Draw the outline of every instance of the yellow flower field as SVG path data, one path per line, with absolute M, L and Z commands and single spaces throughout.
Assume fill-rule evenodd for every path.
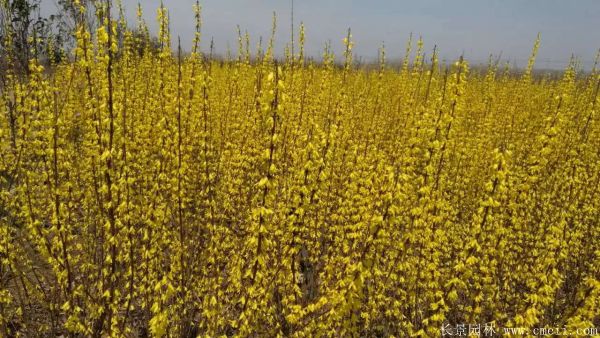
M 497 327 L 564 327 L 570 330 L 600 326 L 600 72 L 580 72 L 575 58 L 560 77 L 538 75 L 533 72 L 537 41 L 528 68 L 519 73 L 491 59 L 487 69 L 472 69 L 462 56 L 449 64 L 438 62 L 436 51 L 425 53 L 422 41 L 409 41 L 402 65 L 390 67 L 381 48 L 379 67 L 355 67 L 351 33 L 344 40 L 346 52 L 337 58 L 326 47 L 321 61 L 308 61 L 304 54 L 304 27 L 300 28 L 294 52 L 288 48 L 284 58 L 274 58 L 273 39 L 256 48 L 240 33 L 239 54 L 224 60 L 200 51 L 200 14 L 197 6 L 197 33 L 190 53 L 183 53 L 169 33 L 167 9 L 159 9 L 158 48 L 152 48 L 148 31 L 141 18 L 135 30 L 123 28 L 124 18 L 111 18 L 108 11 L 98 10 L 99 28 L 94 32 L 79 24 L 74 58 L 46 66 L 32 57 L 27 78 L 7 72 L 0 103 L 0 337 L 216 337 L 220 336 L 263 337 L 438 337 L 444 324 L 494 323 Z

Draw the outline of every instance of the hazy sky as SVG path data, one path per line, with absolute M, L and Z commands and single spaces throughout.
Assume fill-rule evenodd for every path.
M 572 54 L 578 56 L 586 67 L 590 67 L 600 46 L 600 0 L 418 0 L 409 1 L 377 0 L 295 0 L 294 11 L 296 28 L 303 21 L 306 27 L 306 48 L 309 55 L 320 56 L 324 42 L 331 40 L 335 53 L 340 53 L 343 45 L 342 40 L 349 26 L 352 30 L 356 54 L 368 59 L 376 58 L 378 47 L 385 41 L 387 59 L 401 58 L 410 33 L 423 37 L 428 55 L 435 44 L 439 47 L 441 58 L 454 59 L 462 53 L 473 63 L 485 62 L 490 53 L 497 54 L 502 52 L 503 58 L 521 66 L 525 64 L 537 33 L 541 33 L 541 44 L 537 64 L 537 68 L 564 68 Z M 272 12 L 277 12 L 278 22 L 276 45 L 279 55 L 290 38 L 290 16 L 291 0 L 202 0 L 203 14 L 203 48 L 207 49 L 210 38 L 214 37 L 217 51 L 223 53 L 229 45 L 234 51 L 237 47 L 237 36 L 236 25 L 249 32 L 254 47 L 260 35 L 266 40 L 270 34 Z M 170 13 L 173 39 L 180 35 L 188 50 L 193 35 L 194 23 L 192 7 L 194 0 L 163 0 Z M 146 20 L 152 30 L 156 29 L 155 16 L 160 0 L 140 0 Z M 123 0 L 129 20 L 134 20 L 137 0 Z M 47 13 L 55 8 L 55 0 L 42 0 L 43 11 Z

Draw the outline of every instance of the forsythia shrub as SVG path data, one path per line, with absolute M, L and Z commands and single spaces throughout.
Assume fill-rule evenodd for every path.
M 98 28 L 93 32 L 82 22 L 87 8 L 81 6 L 74 59 L 44 66 L 34 57 L 25 78 L 6 72 L 0 101 L 0 336 L 186 337 L 247 336 L 439 336 L 443 323 L 494 323 L 498 326 L 600 327 L 600 126 L 598 112 L 599 72 L 581 73 L 574 59 L 559 80 L 531 75 L 539 39 L 525 73 L 519 76 L 491 61 L 486 71 L 472 71 L 462 57 L 450 66 L 438 62 L 437 51 L 427 60 L 420 39 L 412 62 L 412 39 L 399 70 L 388 66 L 382 46 L 379 69 L 356 68 L 352 56 L 352 35 L 348 32 L 341 66 L 327 45 L 321 62 L 307 61 L 304 54 L 304 26 L 300 30 L 298 55 L 290 48 L 282 61 L 274 58 L 273 38 L 252 55 L 248 35 L 239 35 L 239 57 L 219 60 L 200 52 L 200 7 L 196 4 L 196 32 L 191 54 L 172 53 L 167 9 L 158 9 L 158 50 L 153 48 L 139 8 L 137 33 L 125 28 L 123 16 L 114 20 L 108 3 L 96 9 Z

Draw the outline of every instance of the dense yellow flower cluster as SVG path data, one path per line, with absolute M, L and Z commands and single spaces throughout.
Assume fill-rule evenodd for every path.
M 81 23 L 77 29 L 76 61 L 53 65 L 50 72 L 32 59 L 27 80 L 7 73 L 0 103 L 0 336 L 207 336 L 396 336 L 438 336 L 444 323 L 494 323 L 499 326 L 591 327 L 600 322 L 600 126 L 598 119 L 599 72 L 579 73 L 575 59 L 560 79 L 534 77 L 532 71 L 539 40 L 525 74 L 520 77 L 491 61 L 486 71 L 473 72 L 462 57 L 450 66 L 438 63 L 436 51 L 426 60 L 421 39 L 411 63 L 412 40 L 399 70 L 386 66 L 384 48 L 380 52 L 380 67 L 373 70 L 357 69 L 352 58 L 352 36 L 348 31 L 341 68 L 327 47 L 321 64 L 304 60 L 304 27 L 300 27 L 299 54 L 289 48 L 284 61 L 274 59 L 272 37 L 266 49 L 251 55 L 248 36 L 239 35 L 239 57 L 222 62 L 200 53 L 200 7 L 196 5 L 196 32 L 191 55 L 172 53 L 167 10 L 159 8 L 159 51 L 154 53 L 141 18 L 137 32 L 122 30 L 124 19 L 112 20 L 110 8 L 98 8 L 99 29 L 92 33 Z

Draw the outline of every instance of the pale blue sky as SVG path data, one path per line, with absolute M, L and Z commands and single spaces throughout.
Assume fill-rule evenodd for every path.
M 397 59 L 402 57 L 406 42 L 411 31 L 415 37 L 423 36 L 428 54 L 436 43 L 443 58 L 454 59 L 462 53 L 473 63 L 485 62 L 490 53 L 497 54 L 502 52 L 503 59 L 512 61 L 521 66 L 525 65 L 537 33 L 541 32 L 542 40 L 537 64 L 537 68 L 564 68 L 572 53 L 578 56 L 586 67 L 590 67 L 600 46 L 600 0 L 423 0 L 403 1 L 381 0 L 295 0 L 295 22 L 297 28 L 301 21 L 305 23 L 307 40 L 306 48 L 310 55 L 319 56 L 325 41 L 330 40 L 338 54 L 342 49 L 342 40 L 348 27 L 352 29 L 356 54 L 368 59 L 376 57 L 378 48 L 385 42 L 388 59 Z M 277 12 L 278 20 L 276 47 L 280 55 L 290 36 L 290 0 L 202 0 L 204 49 L 208 48 L 209 38 L 214 37 L 217 49 L 222 54 L 229 44 L 234 50 L 237 45 L 236 25 L 249 32 L 254 46 L 261 34 L 266 41 L 270 33 L 271 19 L 273 11 Z M 194 23 L 192 7 L 194 0 L 163 0 L 169 10 L 173 37 L 180 35 L 188 50 L 193 35 Z M 160 4 L 160 0 L 140 0 L 149 26 L 155 30 L 156 10 Z M 130 19 L 134 19 L 137 0 L 123 0 Z M 41 0 L 45 12 L 52 9 L 56 0 Z

